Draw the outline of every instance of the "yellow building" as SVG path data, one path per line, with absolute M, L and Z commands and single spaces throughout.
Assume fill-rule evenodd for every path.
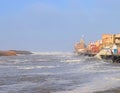
M 113 34 L 103 34 L 102 37 L 102 43 L 103 47 L 110 46 L 108 47 L 112 47 L 112 46 L 115 42 L 115 35 Z

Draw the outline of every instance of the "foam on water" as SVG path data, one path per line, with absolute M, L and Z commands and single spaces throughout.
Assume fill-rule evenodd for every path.
M 37 69 L 50 68 L 55 68 L 60 66 L 21 66 L 23 67 L 20 66 L 18 67 L 16 68 L 18 69 L 22 69 L 26 70 Z
M 69 59 L 71 60 L 63 60 L 60 62 L 80 62 L 82 60 L 73 59 Z
M 102 91 L 113 89 L 119 87 L 120 87 L 120 78 L 119 71 L 120 73 L 120 68 L 119 66 L 109 65 L 112 63 L 108 63 L 101 61 L 93 61 L 95 62 L 91 62 L 82 66 L 82 67 L 75 69 L 73 69 L 73 73 L 75 70 L 75 73 L 88 73 L 90 74 L 95 73 L 93 78 L 90 77 L 89 79 L 89 75 L 88 77 L 87 75 L 89 82 L 84 82 L 83 84 L 79 84 L 77 88 L 70 90 L 66 91 L 56 92 L 54 93 L 92 93 Z
M 95 93 L 93 92 L 108 90 L 108 89 L 120 87 L 119 85 L 120 83 L 120 74 L 119 76 L 120 70 L 120 66 L 113 65 L 113 63 L 109 63 L 92 58 L 80 56 L 77 56 L 72 53 L 63 53 L 57 52 L 53 53 L 49 52 L 44 53 L 40 52 L 39 54 L 38 52 L 33 55 L 27 56 L 8 57 L 4 57 L 0 59 L 6 62 L 0 64 L 0 84 L 2 80 L 3 84 L 4 85 L 0 85 L 0 93 L 7 93 L 11 91 L 14 93 L 18 93 L 16 92 L 23 89 L 21 88 L 28 88 L 28 90 L 32 87 L 39 87 L 43 86 L 43 88 L 46 87 L 50 87 L 48 88 L 50 92 L 51 93 L 53 92 L 58 93 Z M 29 78 L 25 79 L 24 76 L 29 77 L 34 77 L 29 81 L 31 82 L 27 82 Z M 22 80 L 18 82 L 11 78 L 14 78 L 19 80 Z M 43 78 L 42 82 L 39 82 L 39 78 Z M 38 82 L 35 82 L 36 79 L 38 79 Z M 22 79 L 19 79 L 19 77 L 23 77 Z M 12 85 L 10 82 L 13 80 L 13 81 Z M 3 82 L 4 80 L 6 78 L 5 82 Z M 56 92 L 54 91 L 52 90 L 56 90 Z
M 73 53 L 69 52 L 32 52 L 34 56 L 35 55 L 73 55 Z
M 90 82 L 83 84 L 79 85 L 79 87 L 75 89 L 69 91 L 65 91 L 57 92 L 55 93 L 94 93 L 95 92 L 108 90 L 113 89 L 119 87 L 120 87 L 119 85 L 120 83 L 120 75 L 119 74 L 116 74 L 112 75 L 104 76 L 93 78 Z

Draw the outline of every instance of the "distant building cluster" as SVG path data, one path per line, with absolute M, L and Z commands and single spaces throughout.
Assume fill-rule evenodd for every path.
M 117 49 L 117 53 L 119 53 L 120 55 L 120 34 L 103 34 L 101 40 L 97 40 L 96 42 L 90 42 L 87 46 L 82 38 L 80 41 L 81 42 L 76 43 L 75 46 L 75 52 L 79 53 L 86 52 L 96 53 L 100 52 L 101 49 L 106 48 L 110 48 L 112 50 L 113 47 Z

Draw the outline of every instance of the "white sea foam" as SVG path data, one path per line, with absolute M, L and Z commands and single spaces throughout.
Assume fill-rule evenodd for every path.
M 65 91 L 59 92 L 57 93 L 91 93 L 99 91 L 107 90 L 113 88 L 119 87 L 120 81 L 120 75 L 119 77 L 120 68 L 119 66 L 115 66 L 110 63 L 100 62 L 102 61 L 86 58 L 87 57 L 82 58 L 82 57 L 75 56 L 71 53 L 58 53 L 60 52 L 54 53 L 56 52 L 50 53 L 51 52 L 43 53 L 38 53 L 38 52 L 34 55 L 43 55 L 42 57 L 36 56 L 23 58 L 21 57 L 17 59 L 10 59 L 11 62 L 12 60 L 14 61 L 9 63 L 5 62 L 8 64 L 3 64 L 0 66 L 1 70 L 0 74 L 3 78 L 3 76 L 11 77 L 24 75 L 31 76 L 43 76 L 41 75 L 46 76 L 46 80 L 45 82 L 46 86 L 49 85 L 55 84 L 64 87 L 65 84 L 71 85 L 67 87 L 66 90 L 69 89 L 75 88 L 75 87 L 77 88 L 69 91 Z M 0 86 L 0 93 L 6 93 L 11 90 L 15 92 L 17 92 L 13 89 L 15 89 L 18 91 L 22 89 L 20 88 L 25 88 L 30 86 L 34 86 L 37 85 L 29 82 L 25 82 L 25 87 L 20 81 L 20 84 L 6 85 Z M 78 80 L 78 84 L 74 84 L 74 80 Z M 53 55 L 50 59 L 46 55 Z M 35 62 L 38 61 L 46 61 L 45 63 L 41 62 Z M 53 63 L 52 59 L 54 60 L 55 58 L 55 64 Z M 56 89 L 56 87 L 52 87 L 55 89 Z M 9 84 L 9 80 L 8 78 L 8 82 Z M 51 61 L 51 62 L 48 61 L 50 60 Z M 49 75 L 50 77 L 50 78 L 48 77 Z M 9 74 L 12 73 L 14 74 Z M 90 78 L 89 76 L 90 74 Z M 52 76 L 52 80 L 51 78 Z M 87 77 L 87 81 L 86 79 Z M 80 84 L 79 82 L 80 80 Z
M 120 82 L 120 78 L 119 74 L 112 74 L 114 75 L 102 76 L 93 78 L 90 82 L 87 83 L 87 82 L 83 84 L 79 85 L 79 87 L 75 89 L 68 91 L 54 92 L 57 93 L 92 93 L 101 91 L 110 90 L 110 89 L 119 87 Z
M 33 55 L 73 55 L 73 53 L 69 52 L 33 52 Z
M 22 66 L 17 66 L 17 70 L 18 69 L 28 70 L 37 69 L 50 68 L 55 68 L 60 66 L 24 66 L 20 67 Z
M 64 60 L 63 62 L 80 62 L 82 60 L 78 59 L 72 59 L 68 60 Z
M 120 67 L 113 67 L 115 66 L 111 67 L 107 66 L 108 65 L 105 66 L 106 63 L 100 62 L 93 62 L 95 63 L 87 64 L 86 64 L 82 66 L 78 69 L 77 70 L 76 68 L 72 70 L 76 72 L 75 73 L 83 72 L 84 73 L 94 73 L 98 72 L 99 73 L 104 72 L 108 73 L 106 72 L 115 72 L 120 71 Z

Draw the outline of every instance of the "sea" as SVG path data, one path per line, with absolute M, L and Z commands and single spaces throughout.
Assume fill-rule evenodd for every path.
M 94 57 L 81 56 L 74 53 L 68 52 L 35 52 L 31 55 L 22 55 L 6 57 L 5 56 L 1 57 L 0 58 L 0 93 L 120 93 L 120 92 L 112 92 L 108 90 L 120 89 L 120 64 L 118 63 L 113 63 L 109 60 L 100 60 Z

